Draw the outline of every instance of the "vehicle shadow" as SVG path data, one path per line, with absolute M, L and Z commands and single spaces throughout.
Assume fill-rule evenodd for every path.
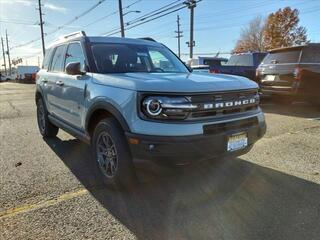
M 89 147 L 76 139 L 64 141 L 58 138 L 45 141 L 99 203 L 134 234 L 139 239 L 317 239 L 320 233 L 320 185 L 311 182 L 245 161 L 240 158 L 232 159 L 222 159 L 181 168 L 179 171 L 166 170 L 161 167 L 159 171 L 148 173 L 154 177 L 144 182 L 131 191 L 118 192 L 105 189 L 94 179 Z
M 267 100 L 263 100 L 261 103 L 261 107 L 263 111 L 263 112 L 289 116 L 303 118 L 313 118 L 320 117 L 320 107 L 306 102 L 294 102 L 290 104 L 282 104 L 273 100 L 269 99 Z

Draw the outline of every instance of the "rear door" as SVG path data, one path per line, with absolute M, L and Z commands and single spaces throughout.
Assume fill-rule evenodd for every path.
M 295 49 L 289 49 L 281 51 L 273 52 L 269 53 L 264 59 L 259 67 L 260 75 L 260 84 L 263 86 L 270 86 L 279 88 L 279 90 L 284 89 L 282 90 L 287 90 L 291 88 L 295 80 L 294 75 L 295 68 L 299 66 L 299 62 L 301 53 L 301 48 Z

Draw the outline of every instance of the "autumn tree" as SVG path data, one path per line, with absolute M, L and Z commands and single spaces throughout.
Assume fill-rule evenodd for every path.
M 299 11 L 296 9 L 292 9 L 289 7 L 283 8 L 285 9 L 280 9 L 276 12 L 269 15 L 265 26 L 264 37 L 264 44 L 266 49 L 268 50 L 276 48 L 287 47 L 291 46 L 304 44 L 308 42 L 306 32 L 306 28 L 302 27 L 303 26 L 298 26 L 299 20 Z
M 235 53 L 245 52 L 252 51 L 256 51 L 260 52 L 265 51 L 264 40 L 264 35 L 263 37 L 264 32 L 265 22 L 261 16 L 259 16 L 250 21 L 250 22 L 248 26 L 241 29 L 240 39 L 237 42 L 235 47 L 233 51 Z

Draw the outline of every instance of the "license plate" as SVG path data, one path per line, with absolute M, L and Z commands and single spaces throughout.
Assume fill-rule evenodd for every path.
M 262 81 L 275 81 L 276 77 L 275 75 L 266 75 Z
M 245 148 L 248 144 L 248 139 L 247 134 L 243 132 L 244 133 L 240 133 L 229 136 L 227 146 L 227 151 L 234 151 L 239 150 Z

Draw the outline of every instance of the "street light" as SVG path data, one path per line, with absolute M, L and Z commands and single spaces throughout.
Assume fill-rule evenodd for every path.
M 123 16 L 124 16 L 130 13 L 141 13 L 141 11 L 137 10 L 134 11 L 134 10 L 130 11 L 129 11 L 123 14 Z

